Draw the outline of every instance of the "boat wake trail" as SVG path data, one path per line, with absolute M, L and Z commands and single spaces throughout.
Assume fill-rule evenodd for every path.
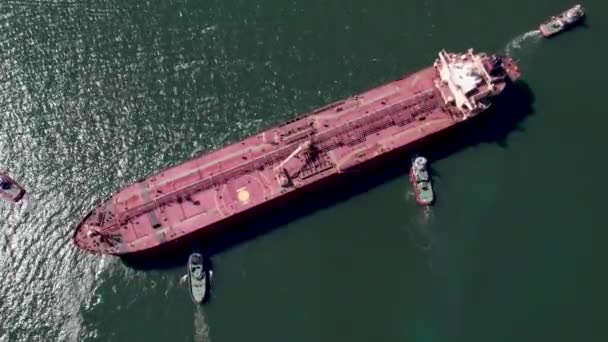
M 428 251 L 432 249 L 434 244 L 434 237 L 432 232 L 430 228 L 432 224 L 434 218 L 432 209 L 429 205 L 421 209 L 419 213 L 413 217 L 412 223 L 408 229 L 408 231 L 415 245 L 419 248 L 423 250 Z
M 20 202 L 19 209 L 19 213 L 21 216 L 29 213 L 35 209 L 36 205 L 36 201 L 26 193 Z
M 194 342 L 207 342 L 211 341 L 209 334 L 209 327 L 207 323 L 204 315 L 200 306 L 196 306 L 196 310 L 194 316 Z
M 437 233 L 433 228 L 435 226 L 435 216 L 432 206 L 426 206 L 419 211 L 411 220 L 411 224 L 408 224 L 407 231 L 412 242 L 415 248 L 419 250 L 424 256 L 427 265 L 430 271 L 434 273 L 434 260 L 440 252 L 440 245 Z
M 504 54 L 515 57 L 514 54 L 518 53 L 518 52 L 527 48 L 533 44 L 537 43 L 541 39 L 541 35 L 539 30 L 532 30 L 518 36 L 513 39 L 505 46 L 504 50 Z
M 434 215 L 432 206 L 419 207 L 419 205 L 415 203 L 415 194 L 409 187 L 404 196 L 407 202 L 414 202 L 414 204 L 417 208 L 417 213 L 411 218 L 411 222 L 406 229 L 415 245 L 419 248 L 427 251 L 432 248 L 434 239 L 430 227 L 432 227 L 434 219 Z

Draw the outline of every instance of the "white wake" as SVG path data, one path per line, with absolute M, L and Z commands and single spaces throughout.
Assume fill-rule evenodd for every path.
M 194 315 L 194 342 L 207 342 L 211 341 L 209 334 L 209 327 L 207 323 L 206 319 L 203 313 L 201 306 L 197 305 Z
M 504 49 L 504 53 L 507 55 L 512 56 L 522 50 L 530 48 L 541 39 L 541 35 L 539 30 L 532 30 L 518 36 L 508 42 Z

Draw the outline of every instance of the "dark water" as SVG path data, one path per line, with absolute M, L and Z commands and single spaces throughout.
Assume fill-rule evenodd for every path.
M 0 341 L 503 341 L 607 341 L 605 310 L 607 303 L 605 196 L 606 155 L 608 114 L 603 103 L 607 71 L 603 67 L 608 7 L 602 0 L 588 0 L 588 25 L 548 41 L 531 32 L 541 19 L 571 5 L 568 1 L 387 1 L 170 0 L 0 1 L 0 142 L 2 165 L 31 192 L 30 204 L 18 208 L 0 202 Z M 211 247 L 214 270 L 210 303 L 195 309 L 181 279 L 186 267 L 170 263 L 134 265 L 113 257 L 95 257 L 76 250 L 70 242 L 72 227 L 90 207 L 122 185 L 204 150 L 216 148 L 313 108 L 376 85 L 432 63 L 439 49 L 462 51 L 470 47 L 491 52 L 508 52 L 519 59 L 523 72 L 525 103 L 497 111 L 509 120 L 476 125 L 428 153 L 432 156 L 438 202 L 429 212 L 415 205 L 406 180 L 406 165 L 397 165 L 326 198 L 294 203 L 292 209 L 250 224 L 257 234 L 232 236 Z

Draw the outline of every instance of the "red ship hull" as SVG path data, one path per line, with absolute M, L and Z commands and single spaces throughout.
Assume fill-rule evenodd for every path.
M 81 248 L 94 253 L 122 255 L 154 249 L 193 237 L 205 237 L 222 231 L 231 225 L 260 214 L 278 205 L 288 205 L 301 196 L 344 177 L 351 171 L 369 167 L 385 158 L 412 148 L 422 141 L 467 120 L 449 102 L 448 87 L 439 82 L 439 69 L 430 67 L 397 80 L 319 109 L 241 141 L 167 169 L 142 181 L 129 185 L 98 206 L 80 222 L 73 236 L 75 244 Z M 519 76 L 517 68 L 510 59 L 504 59 L 509 81 Z M 501 92 L 507 82 L 501 82 L 496 91 Z

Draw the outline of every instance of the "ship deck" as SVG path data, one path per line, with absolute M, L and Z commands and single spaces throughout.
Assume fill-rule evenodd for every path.
M 84 220 L 77 230 L 75 240 L 80 247 L 95 252 L 121 254 L 144 250 L 202 229 L 237 214 L 248 210 L 334 174 L 342 173 L 377 156 L 408 145 L 424 137 L 449 127 L 457 122 L 443 107 L 442 97 L 433 83 L 437 76 L 434 68 L 430 67 L 342 101 L 337 102 L 238 142 L 167 169 L 144 180 L 127 186 L 101 205 Z M 297 154 L 281 166 L 290 174 L 292 186 L 282 187 L 275 177 L 275 167 L 284 161 L 302 142 L 312 139 L 314 149 Z M 101 243 L 88 232 L 95 230 L 94 236 L 102 236 L 105 242 Z

